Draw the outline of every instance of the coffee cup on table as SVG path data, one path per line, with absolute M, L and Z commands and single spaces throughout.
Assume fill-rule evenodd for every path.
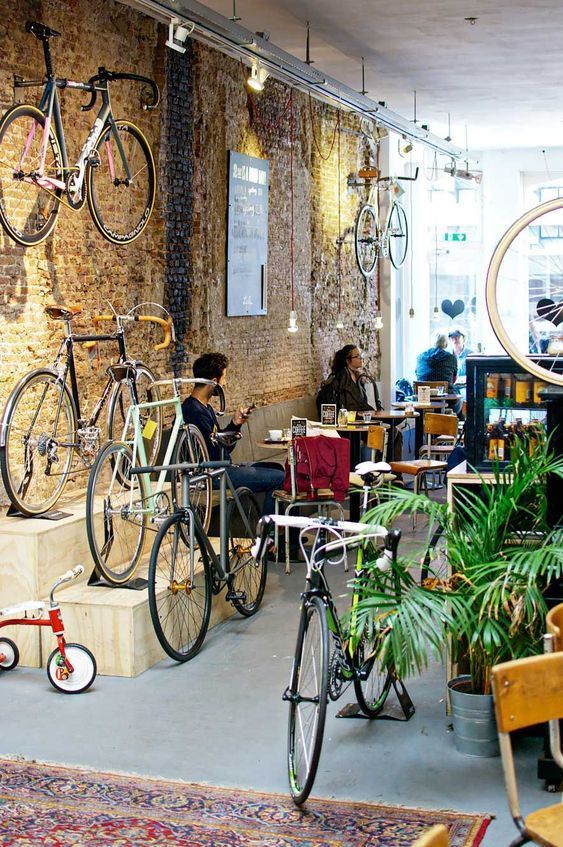
M 372 419 L 372 412 L 370 411 L 365 411 L 363 414 L 363 421 L 367 423 L 370 423 Z
M 280 441 L 282 440 L 283 432 L 281 429 L 277 429 L 273 430 L 269 430 L 269 440 L 272 441 Z

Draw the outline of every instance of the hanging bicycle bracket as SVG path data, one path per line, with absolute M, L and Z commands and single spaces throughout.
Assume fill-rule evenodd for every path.
M 337 718 L 360 718 L 369 720 L 408 721 L 415 713 L 415 707 L 402 681 L 393 677 L 392 682 L 398 701 L 398 705 L 386 702 L 381 712 L 376 717 L 371 718 L 363 713 L 358 703 L 352 703 L 345 705 L 336 715 Z

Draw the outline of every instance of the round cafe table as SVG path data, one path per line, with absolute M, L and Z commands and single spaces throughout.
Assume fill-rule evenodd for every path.
M 423 442 L 423 417 L 417 410 L 413 414 L 407 415 L 404 409 L 398 409 L 394 408 L 390 410 L 381 410 L 372 413 L 372 422 L 377 422 L 381 421 L 390 423 L 391 428 L 388 446 L 388 452 L 387 461 L 393 461 L 393 448 L 396 423 L 414 417 L 415 421 L 415 457 L 418 457 L 418 452 Z

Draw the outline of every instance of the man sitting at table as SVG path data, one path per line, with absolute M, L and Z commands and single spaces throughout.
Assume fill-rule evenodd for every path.
M 454 385 L 457 378 L 458 367 L 456 356 L 446 350 L 448 340 L 444 332 L 438 331 L 433 334 L 433 346 L 425 351 L 418 355 L 416 367 L 416 380 L 420 382 L 431 381 L 448 381 L 448 393 L 459 393 Z M 460 419 L 464 419 L 462 412 L 462 400 L 460 396 L 457 400 L 448 400 L 448 404 Z
M 210 460 L 220 460 L 224 449 L 230 454 L 236 445 L 221 448 L 212 442 L 211 437 L 215 432 L 239 432 L 242 426 L 252 413 L 252 407 L 242 407 L 237 410 L 228 424 L 223 428 L 219 427 L 215 412 L 210 403 L 215 390 L 213 385 L 195 385 L 191 394 L 181 405 L 185 422 L 196 425 L 204 436 Z M 257 462 L 255 463 L 231 464 L 228 470 L 228 475 L 234 487 L 248 487 L 253 493 L 265 493 L 262 514 L 274 514 L 273 491 L 282 488 L 284 477 L 284 469 L 276 462 Z M 193 377 L 211 380 L 221 386 L 225 384 L 226 371 L 228 366 L 228 358 L 221 353 L 211 352 L 204 354 L 193 363 Z

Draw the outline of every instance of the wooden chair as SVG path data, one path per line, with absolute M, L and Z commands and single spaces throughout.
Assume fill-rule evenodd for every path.
M 443 825 L 435 825 L 424 833 L 414 842 L 413 847 L 449 847 L 449 837 L 447 828 Z
M 546 617 L 547 633 L 552 636 L 552 652 L 563 651 L 563 602 L 554 607 L 548 612 Z
M 547 721 L 556 722 L 563 717 L 563 651 L 520 659 L 500 664 L 493 668 L 492 679 L 496 716 L 506 789 L 510 811 L 520 834 L 509 847 L 518 847 L 531 841 L 542 847 L 563 847 L 563 804 L 550 805 L 534 811 L 524 819 L 520 811 L 516 775 L 510 734 L 517 730 Z M 551 751 L 558 765 L 563 757 L 560 749 Z
M 426 443 L 420 449 L 419 454 L 419 458 L 424 457 L 439 460 L 447 459 L 449 455 L 453 450 L 458 436 L 458 418 L 454 415 L 426 412 L 424 422 L 424 431 L 426 438 Z
M 318 489 L 312 500 L 306 492 L 298 492 L 296 481 L 296 460 L 293 440 L 288 445 L 288 452 L 287 459 L 290 471 L 291 483 L 291 493 L 284 490 L 277 490 L 273 492 L 275 507 L 275 514 L 282 512 L 287 515 L 304 507 L 315 507 L 318 514 L 324 515 L 328 513 L 329 509 L 334 508 L 338 510 L 340 520 L 345 519 L 341 503 L 335 500 L 333 491 L 329 489 Z M 290 556 L 290 536 L 289 527 L 285 527 L 285 570 L 287 574 L 291 573 Z M 278 549 L 279 535 L 277 524 L 275 530 L 275 545 Z

